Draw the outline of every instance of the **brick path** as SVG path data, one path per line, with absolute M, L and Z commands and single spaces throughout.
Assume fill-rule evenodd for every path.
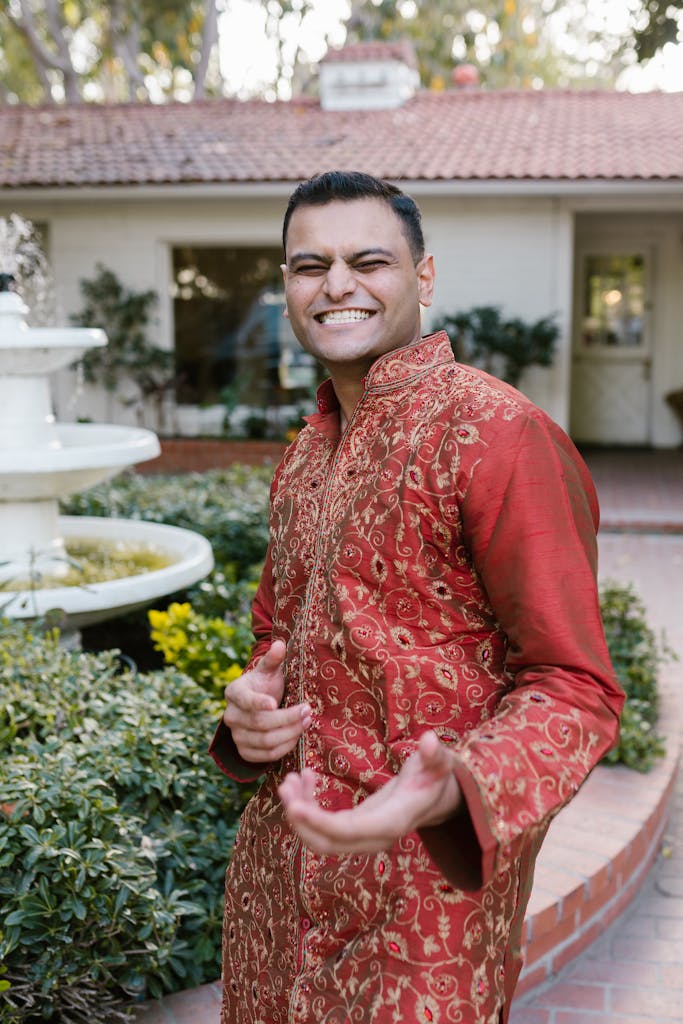
M 679 768 L 678 781 L 663 849 L 635 901 L 605 934 L 551 983 L 514 1003 L 510 1024 L 670 1024 L 683 1022 L 683 768 Z M 601 576 L 632 582 L 646 603 L 653 626 L 664 628 L 669 642 L 678 651 L 681 660 L 666 668 L 665 678 L 680 700 L 683 696 L 683 536 L 602 534 L 600 541 Z M 677 509 L 679 521 L 683 522 L 683 499 Z

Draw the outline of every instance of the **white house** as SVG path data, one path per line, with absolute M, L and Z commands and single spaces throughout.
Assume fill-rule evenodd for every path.
M 323 61 L 320 102 L 307 98 L 281 103 L 214 99 L 190 104 L 0 108 L 0 215 L 17 212 L 41 226 L 64 306 L 69 313 L 82 307 L 79 280 L 92 278 L 100 261 L 129 287 L 159 293 L 155 342 L 174 349 L 181 377 L 167 431 L 181 431 L 189 413 L 195 412 L 194 430 L 221 422 L 213 413 L 198 413 L 230 392 L 235 400 L 257 405 L 294 400 L 311 381 L 312 368 L 300 356 L 282 319 L 280 227 L 286 197 L 299 180 L 327 168 L 361 169 L 399 182 L 421 205 L 428 248 L 434 253 L 439 277 L 435 305 L 425 316 L 425 331 L 436 316 L 480 305 L 501 305 L 504 314 L 532 320 L 555 313 L 562 333 L 553 367 L 528 371 L 521 386 L 581 443 L 669 446 L 681 444 L 681 424 L 665 396 L 683 386 L 683 93 L 632 94 L 600 91 L 418 91 L 409 52 L 403 46 L 368 44 L 333 52 Z M 60 382 L 58 414 L 122 420 L 134 414 L 114 398 L 84 394 L 76 407 L 68 398 L 74 381 Z

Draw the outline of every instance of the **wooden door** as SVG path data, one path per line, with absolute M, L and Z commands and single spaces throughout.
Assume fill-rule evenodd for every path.
M 570 432 L 575 441 L 608 445 L 647 445 L 650 441 L 651 386 L 650 289 L 651 256 L 647 249 L 636 247 L 602 251 L 594 246 L 578 253 L 571 391 Z

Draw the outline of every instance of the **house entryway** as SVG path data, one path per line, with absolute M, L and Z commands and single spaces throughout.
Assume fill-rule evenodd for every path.
M 604 445 L 649 445 L 652 440 L 652 275 L 653 249 L 634 239 L 632 244 L 622 236 L 617 244 L 610 245 L 599 239 L 581 241 L 577 247 L 576 260 L 570 420 L 570 432 L 576 442 Z

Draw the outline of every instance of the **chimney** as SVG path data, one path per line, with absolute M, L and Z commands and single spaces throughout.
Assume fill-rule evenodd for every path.
M 320 63 L 319 91 L 322 109 L 333 111 L 384 109 L 399 107 L 414 95 L 419 86 L 419 76 L 414 49 L 411 43 L 406 40 L 394 42 L 366 42 L 350 44 L 338 49 L 330 49 Z

